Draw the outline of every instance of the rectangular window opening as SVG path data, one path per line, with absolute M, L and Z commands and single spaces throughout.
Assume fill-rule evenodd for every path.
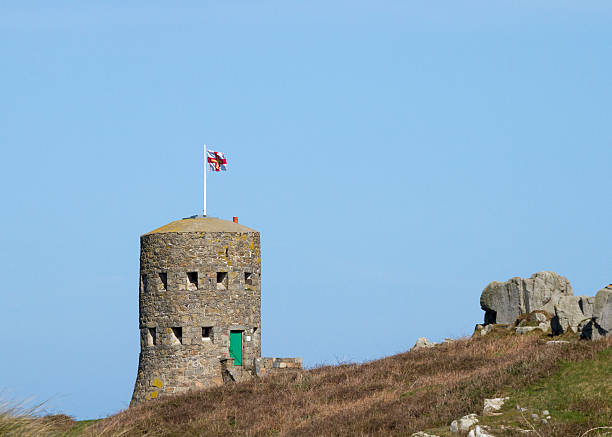
M 228 286 L 227 285 L 228 272 L 217 272 L 217 289 L 224 289 Z
M 157 344 L 156 332 L 156 328 L 154 327 L 152 328 L 147 328 L 147 346 L 153 346 Z
M 173 337 L 174 337 L 172 340 L 172 344 L 182 344 L 182 327 L 172 327 L 171 329 Z
M 145 274 L 142 274 L 140 280 L 140 282 L 141 292 L 145 292 L 147 288 L 147 278 Z
M 165 290 L 167 289 L 167 273 L 165 272 L 160 272 L 159 275 L 160 280 L 162 285 L 162 289 Z
M 212 341 L 212 327 L 208 326 L 209 327 L 202 327 L 202 340 L 205 341 Z
M 188 289 L 191 290 L 197 290 L 198 288 L 198 273 L 196 272 L 187 272 L 188 284 Z
M 245 283 L 245 287 L 249 287 L 254 285 L 253 282 L 253 273 L 247 272 L 245 272 L 244 275 Z

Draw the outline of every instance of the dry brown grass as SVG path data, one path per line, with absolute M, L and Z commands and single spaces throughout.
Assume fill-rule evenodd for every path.
M 0 406 L 0 436 L 13 437 L 27 437 L 31 436 L 44 437 L 57 437 L 67 435 L 70 429 L 72 429 L 75 423 L 72 418 L 64 415 L 50 415 L 41 417 L 36 415 L 41 405 L 26 408 L 19 405 L 13 405 L 5 403 Z
M 147 402 L 99 422 L 88 430 L 91 435 L 120 436 L 372 436 L 409 435 L 413 432 L 447 425 L 454 419 L 469 413 L 480 412 L 484 398 L 502 394 L 504 390 L 520 388 L 554 372 L 561 360 L 573 361 L 593 358 L 603 349 L 612 346 L 612 339 L 596 342 L 576 342 L 566 345 L 545 345 L 545 339 L 537 335 L 493 337 L 475 338 L 404 353 L 368 363 L 321 367 L 293 375 L 281 375 Z M 589 428 L 575 429 L 577 435 Z M 551 435 L 562 435 L 551 429 Z

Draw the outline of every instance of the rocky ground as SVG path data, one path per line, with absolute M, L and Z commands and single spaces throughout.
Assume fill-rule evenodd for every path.
M 544 437 L 554 435 L 582 437 L 593 436 L 612 436 L 612 349 L 607 349 L 600 356 L 593 360 L 571 363 L 564 363 L 559 371 L 532 384 L 520 389 L 501 391 L 508 396 L 484 399 L 482 409 L 477 412 L 465 415 L 452 421 L 448 426 L 437 427 L 413 433 L 411 437 L 493 437 L 517 435 Z M 571 342 L 555 343 L 548 341 L 549 347 L 563 347 Z

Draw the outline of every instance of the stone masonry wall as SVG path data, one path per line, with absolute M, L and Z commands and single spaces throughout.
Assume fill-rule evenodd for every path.
M 131 404 L 156 397 L 222 383 L 220 359 L 229 358 L 230 330 L 243 331 L 243 367 L 248 370 L 261 354 L 261 332 L 260 241 L 258 232 L 159 232 L 141 236 L 140 279 L 140 313 L 141 349 L 137 379 Z
M 255 358 L 254 363 L 254 372 L 256 376 L 263 377 L 272 374 L 288 371 L 297 371 L 302 369 L 302 358 L 275 358 L 261 357 L 259 358 Z

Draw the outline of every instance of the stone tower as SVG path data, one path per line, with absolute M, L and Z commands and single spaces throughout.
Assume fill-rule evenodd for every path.
M 171 393 L 177 393 L 222 383 L 225 369 L 229 366 L 234 374 L 244 371 L 251 372 L 255 359 L 261 356 L 261 334 L 260 241 L 259 232 L 235 222 L 206 217 L 178 220 L 141 236 L 139 308 L 139 322 L 141 345 L 137 378 L 131 404 Z

